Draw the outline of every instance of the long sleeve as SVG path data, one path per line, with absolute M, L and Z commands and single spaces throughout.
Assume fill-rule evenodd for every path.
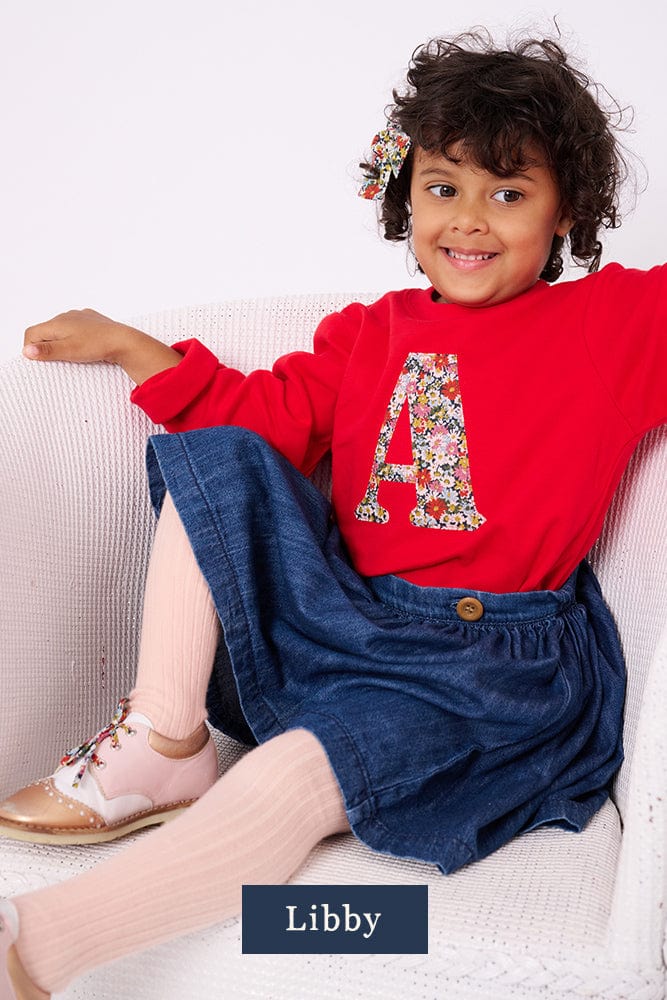
M 223 364 L 199 340 L 188 340 L 172 345 L 184 358 L 177 366 L 154 375 L 131 393 L 131 400 L 171 433 L 224 424 L 246 427 L 258 433 L 307 475 L 330 446 L 336 403 L 340 387 L 360 325 L 357 315 L 365 307 L 357 305 L 325 318 L 315 332 L 313 352 L 295 352 L 278 359 L 271 370 L 258 370 L 246 375 Z
M 585 340 L 595 369 L 617 407 L 638 435 L 667 421 L 667 265 L 657 266 L 646 272 L 610 264 L 588 283 L 591 293 L 583 326 Z

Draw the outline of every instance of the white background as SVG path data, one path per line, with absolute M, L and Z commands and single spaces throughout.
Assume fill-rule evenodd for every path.
M 149 310 L 221 299 L 309 291 L 381 291 L 410 284 L 403 247 L 386 244 L 377 233 L 374 206 L 356 197 L 359 159 L 365 154 L 413 49 L 428 38 L 485 23 L 504 40 L 508 28 L 542 35 L 553 30 L 550 19 L 557 14 L 566 46 L 619 101 L 636 109 L 633 131 L 625 140 L 644 162 L 649 184 L 621 229 L 608 235 L 605 259 L 644 267 L 662 260 L 665 211 L 665 12 L 661 3 L 573 0 L 551 7 L 472 0 L 463 6 L 436 0 L 337 0 L 326 5 L 309 0 L 116 0 L 103 4 L 95 0 L 5 0 L 0 10 L 0 126 L 2 130 L 0 246 L 0 360 L 20 353 L 24 328 L 69 308 L 92 307 L 120 319 Z

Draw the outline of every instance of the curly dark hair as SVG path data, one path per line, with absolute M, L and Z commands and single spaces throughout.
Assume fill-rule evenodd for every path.
M 538 149 L 557 179 L 565 213 L 574 222 L 568 237 L 572 259 L 592 272 L 599 267 L 603 247 L 598 238 L 599 229 L 619 227 L 619 187 L 628 174 L 627 162 L 614 132 L 622 125 L 626 111 L 613 101 L 610 110 L 604 110 L 599 101 L 600 91 L 584 74 L 569 65 L 566 53 L 555 40 L 524 39 L 506 50 L 498 49 L 486 29 L 476 29 L 452 39 L 435 38 L 414 51 L 407 73 L 408 90 L 403 94 L 393 90 L 394 104 L 387 109 L 387 119 L 410 137 L 412 145 L 398 177 L 391 176 L 381 203 L 380 219 L 386 240 L 397 241 L 408 239 L 410 226 L 410 186 L 415 145 L 453 158 L 452 149 L 490 173 L 508 177 L 531 165 L 529 149 Z M 540 277 L 555 281 L 563 270 L 563 237 L 554 236 L 550 257 Z M 367 180 L 376 181 L 380 173 L 369 162 L 359 164 Z

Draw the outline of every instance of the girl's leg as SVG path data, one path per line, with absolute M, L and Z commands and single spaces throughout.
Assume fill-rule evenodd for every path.
M 175 740 L 184 739 L 194 733 L 206 718 L 206 693 L 221 629 L 208 586 L 199 568 L 171 496 L 166 493 L 156 532 L 147 574 L 136 682 L 130 697 L 132 709 L 148 717 L 158 733 Z
M 240 912 L 242 884 L 274 884 L 286 881 L 323 837 L 349 829 L 340 790 L 320 742 L 309 732 L 303 729 L 286 732 L 248 753 L 182 816 L 148 835 L 89 872 L 53 887 L 14 898 L 20 920 L 17 950 L 28 976 L 45 991 L 58 991 L 88 969 L 171 938 L 211 925 Z

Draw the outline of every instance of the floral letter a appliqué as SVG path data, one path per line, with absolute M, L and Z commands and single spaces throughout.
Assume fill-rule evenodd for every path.
M 389 512 L 379 504 L 378 491 L 381 481 L 410 483 L 416 487 L 417 505 L 410 513 L 410 521 L 414 526 L 454 530 L 477 530 L 486 520 L 476 507 L 471 482 L 470 467 L 458 375 L 457 355 L 410 353 L 397 380 L 378 439 L 369 482 L 364 496 L 355 511 L 356 519 L 385 524 L 389 519 Z M 387 455 L 400 413 L 407 400 L 409 410 L 413 457 L 413 465 L 387 463 Z

